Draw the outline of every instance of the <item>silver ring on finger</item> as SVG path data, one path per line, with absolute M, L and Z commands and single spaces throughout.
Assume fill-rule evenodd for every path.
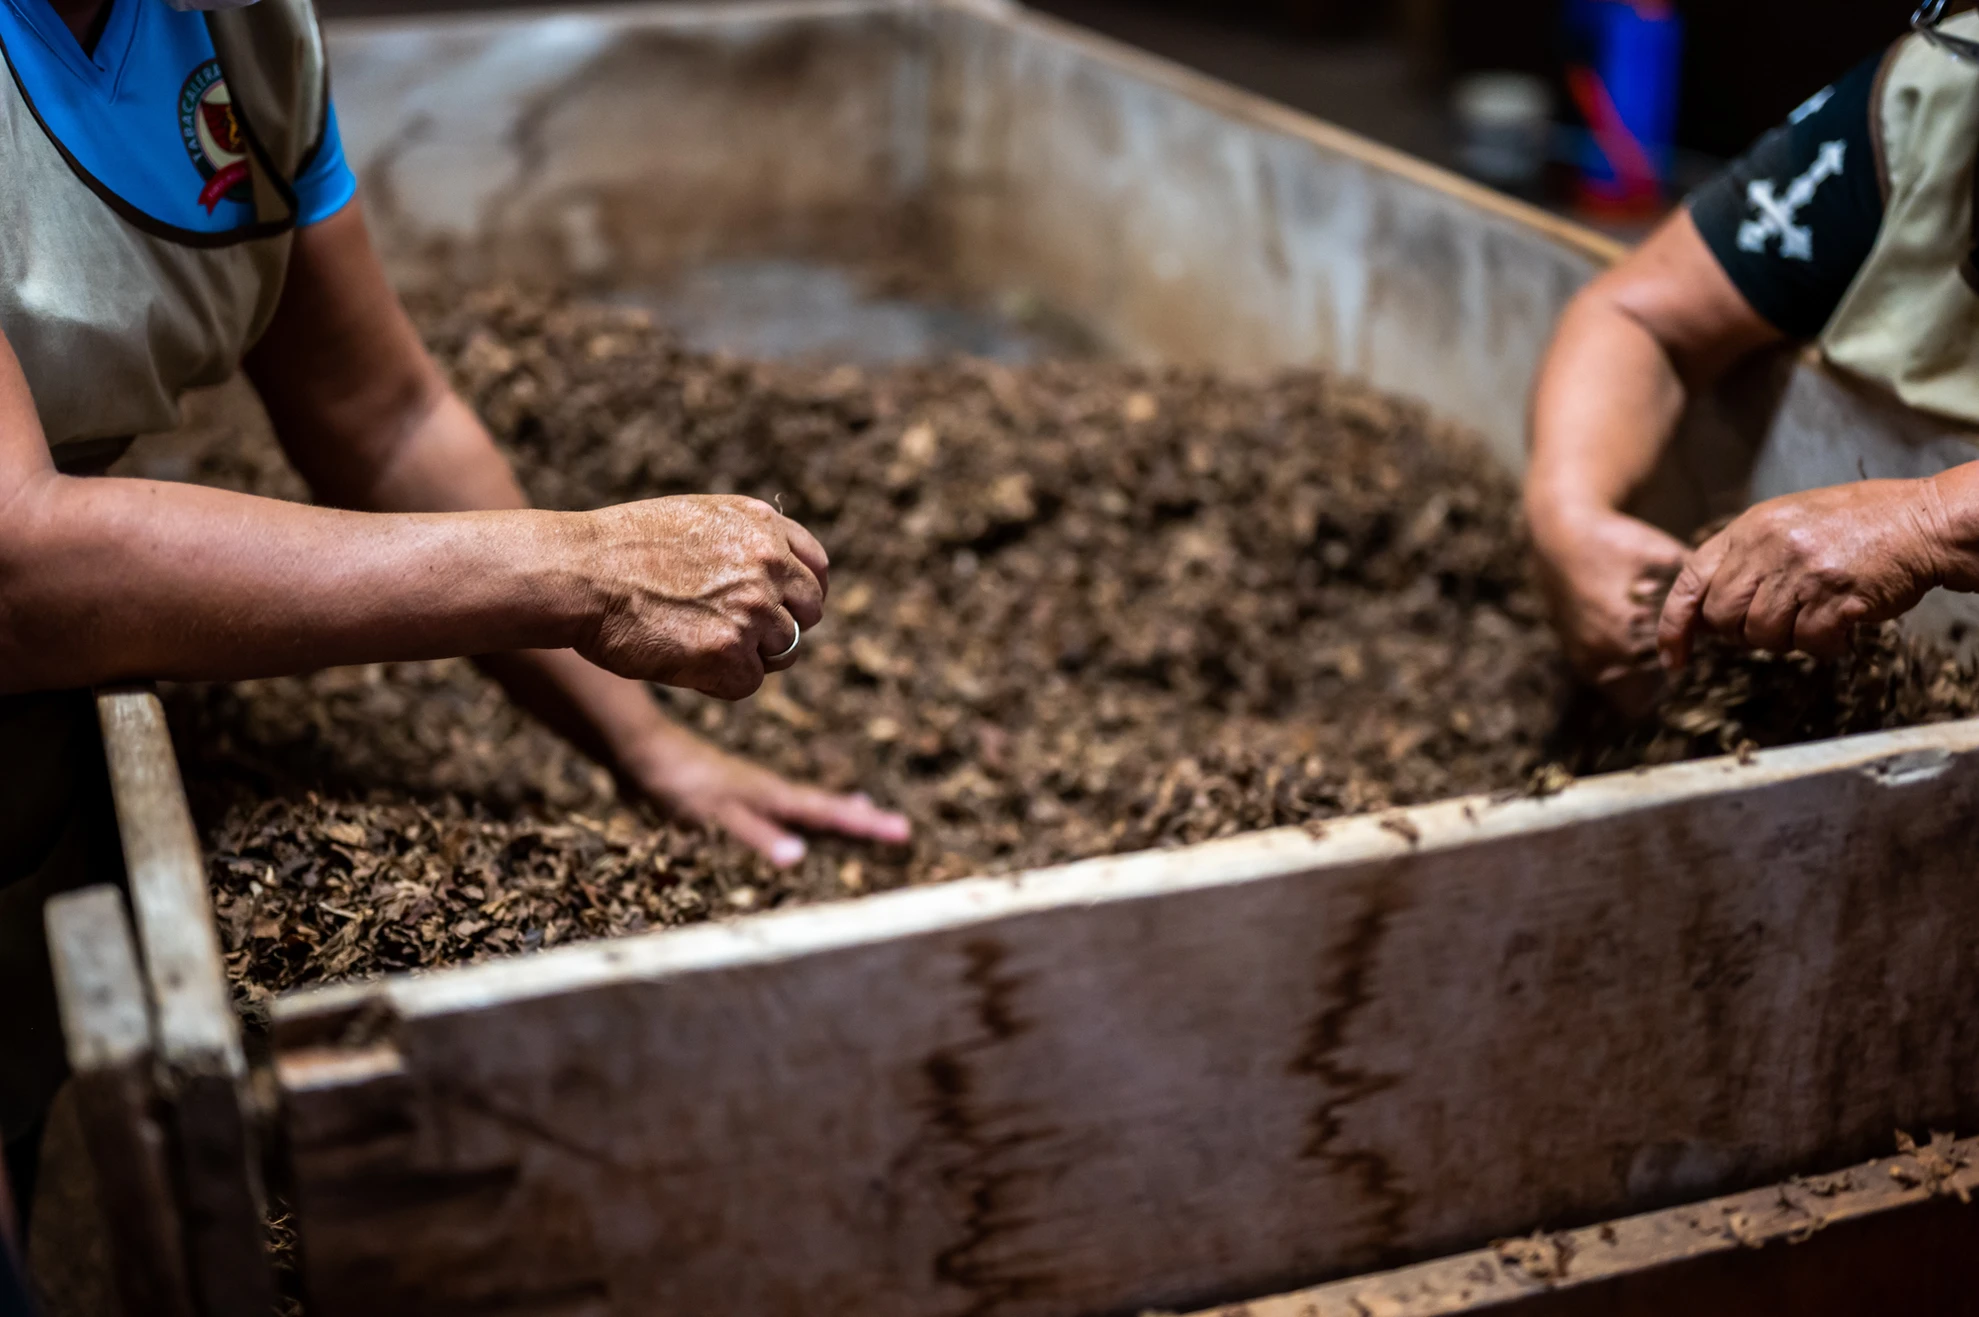
M 794 633 L 793 638 L 787 649 L 780 653 L 768 657 L 766 661 L 770 663 L 775 663 L 787 659 L 796 653 L 801 643 L 802 637 L 801 626 L 792 615 L 791 619 Z

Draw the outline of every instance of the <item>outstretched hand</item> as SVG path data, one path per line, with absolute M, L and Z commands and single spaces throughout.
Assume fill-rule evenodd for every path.
M 912 829 L 905 816 L 881 809 L 864 795 L 841 795 L 793 783 L 770 770 L 724 751 L 682 729 L 668 725 L 626 763 L 623 770 L 641 790 L 679 817 L 724 831 L 782 868 L 800 863 L 807 853 L 806 843 L 796 830 L 831 833 L 887 843 L 905 843 Z
M 1775 653 L 1798 651 L 1829 659 L 1844 654 L 1853 627 L 1888 620 L 1910 610 L 1931 589 L 1942 584 L 1962 585 L 1950 516 L 1934 480 L 1868 480 L 1774 499 L 1748 510 L 1688 558 L 1665 604 L 1658 631 L 1658 650 L 1663 665 L 1672 671 L 1686 665 L 1699 633 L 1715 634 L 1733 642 Z

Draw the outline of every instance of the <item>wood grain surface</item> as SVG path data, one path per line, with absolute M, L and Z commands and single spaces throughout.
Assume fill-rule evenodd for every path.
M 1219 1302 L 1477 1246 L 1498 1236 L 1603 1219 L 1873 1156 L 1897 1130 L 1976 1123 L 1979 896 L 1962 851 L 1979 791 L 1979 727 L 1957 724 L 1587 781 L 1547 799 L 1459 801 L 1336 825 L 1321 839 L 1286 831 L 995 881 L 976 881 L 305 996 L 278 1007 L 278 1064 L 312 1287 L 321 1314 L 535 1312 L 745 1311 L 762 1314 L 1082 1314 Z
M 192 1317 L 193 1302 L 184 1253 L 184 1233 L 164 1128 L 158 1119 L 151 1014 L 122 894 L 113 886 L 101 885 L 54 897 L 45 908 L 49 944 L 72 1073 L 72 1093 L 89 1166 L 70 1169 L 94 1179 L 94 1221 L 107 1239 L 110 1267 L 125 1317 Z
M 188 1266 L 200 1309 L 208 1317 L 266 1317 L 274 1302 L 273 1274 L 265 1250 L 261 1159 L 239 1026 L 225 977 L 201 854 L 161 705 L 148 686 L 100 691 L 98 708 L 153 1022 L 161 1097 L 170 1125 Z
M 1800 1177 L 1757 1190 L 1580 1229 L 1536 1234 L 1433 1262 L 1218 1309 L 1197 1317 L 1449 1317 L 1488 1312 L 1506 1317 L 1666 1317 L 1740 1317 L 1762 1313 L 1792 1313 L 1799 1317 L 1851 1317 L 1871 1311 L 1930 1313 L 1952 1317 L 1979 1312 L 1979 1292 L 1971 1284 L 1971 1260 L 1979 1254 L 1979 1212 L 1970 1199 L 1979 1185 L 1979 1141 L 1945 1138 L 1830 1175 Z

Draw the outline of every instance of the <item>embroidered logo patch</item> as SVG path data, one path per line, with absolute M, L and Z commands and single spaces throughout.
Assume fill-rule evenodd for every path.
M 1799 212 L 1811 203 L 1823 183 L 1844 173 L 1846 141 L 1836 140 L 1823 143 L 1813 164 L 1788 185 L 1784 195 L 1777 195 L 1771 180 L 1754 180 L 1748 185 L 1747 198 L 1755 217 L 1741 224 L 1736 243 L 1741 251 L 1763 253 L 1772 240 L 1778 239 L 1778 253 L 1782 259 L 1805 261 L 1813 260 L 1812 228 L 1797 222 Z
M 208 60 L 195 69 L 183 86 L 178 99 L 178 118 L 183 144 L 205 182 L 198 201 L 210 215 L 222 200 L 252 201 L 252 187 L 245 141 L 217 60 Z

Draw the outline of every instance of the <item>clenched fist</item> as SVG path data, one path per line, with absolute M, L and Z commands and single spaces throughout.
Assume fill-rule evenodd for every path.
M 622 505 L 586 515 L 583 572 L 595 622 L 577 648 L 585 658 L 619 675 L 686 688 L 726 701 L 747 698 L 759 688 L 766 674 L 794 665 L 799 628 L 809 629 L 821 622 L 828 581 L 828 556 L 811 533 L 760 500 L 731 496 L 675 496 Z
M 1650 525 L 1612 509 L 1547 508 L 1529 515 L 1539 574 L 1565 654 L 1580 676 L 1626 712 L 1641 713 L 1647 709 L 1661 683 L 1655 667 L 1656 624 L 1662 601 L 1685 556 L 1684 544 Z

